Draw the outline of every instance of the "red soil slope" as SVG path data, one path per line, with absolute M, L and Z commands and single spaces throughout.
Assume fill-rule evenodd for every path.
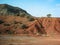
M 60 34 L 60 18 L 43 18 L 39 19 L 39 20 L 44 28 L 44 29 L 47 33 L 48 34 L 54 35 L 55 34 Z
M 31 21 L 31 22 L 27 20 L 27 18 L 20 17 L 16 16 L 0 16 L 0 20 L 4 21 L 4 23 L 0 24 L 0 33 L 3 34 L 7 34 L 6 30 L 9 30 L 15 32 L 12 34 L 26 34 L 30 35 L 28 34 L 35 35 L 43 35 L 41 34 L 48 35 L 55 35 L 60 34 L 60 18 L 38 18 L 34 20 L 36 21 Z M 25 29 L 20 28 L 21 24 L 20 23 L 21 21 L 24 25 L 25 24 L 29 27 Z M 5 22 L 6 23 L 10 24 L 10 26 L 4 26 Z M 19 23 L 15 24 L 14 25 L 14 21 L 20 22 Z
M 37 34 L 38 32 L 39 36 L 41 34 L 54 35 L 59 35 L 60 33 L 60 18 L 39 18 L 41 19 L 37 19 L 32 23 L 34 24 L 30 24 L 32 25 L 26 30 L 30 30 L 31 31 L 32 29 L 33 33 Z

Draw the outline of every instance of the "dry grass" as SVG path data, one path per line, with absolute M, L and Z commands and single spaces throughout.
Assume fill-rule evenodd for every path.
M 25 36 L 15 36 L 11 35 L 13 36 L 7 35 L 4 36 L 0 35 L 0 45 L 60 45 L 60 38 L 56 37 L 37 37 Z

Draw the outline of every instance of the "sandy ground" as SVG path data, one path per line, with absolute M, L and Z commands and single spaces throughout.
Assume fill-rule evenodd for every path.
M 12 36 L 8 35 L 4 35 L 6 36 L 0 35 L 0 45 L 60 45 L 60 37 L 59 36 L 57 37 L 51 36 L 53 37 L 37 37 L 25 36 L 16 36 L 10 35 Z

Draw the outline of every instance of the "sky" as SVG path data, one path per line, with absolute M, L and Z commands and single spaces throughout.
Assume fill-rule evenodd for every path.
M 60 0 L 0 0 L 0 4 L 7 4 L 17 7 L 19 7 L 25 10 L 30 14 L 33 16 L 39 17 L 43 17 L 47 15 L 47 14 L 51 14 L 53 18 L 54 17 L 60 17 Z

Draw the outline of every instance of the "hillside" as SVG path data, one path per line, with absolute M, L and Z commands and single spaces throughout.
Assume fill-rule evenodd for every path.
M 0 34 L 20 34 L 18 35 L 22 34 L 25 35 L 23 34 L 31 35 L 35 36 L 33 35 L 59 35 L 60 33 L 60 18 L 55 18 L 51 17 L 47 18 L 49 17 L 44 17 L 40 18 L 34 17 L 32 16 L 24 10 L 20 8 L 11 6 L 6 4 L 0 4 Z
M 14 34 L 18 32 L 19 31 L 17 30 L 22 30 L 22 31 L 26 28 L 28 28 L 28 24 L 35 20 L 33 16 L 28 13 L 24 10 L 20 8 L 16 7 L 6 4 L 0 4 L 0 33 L 4 34 L 7 33 L 8 34 L 9 33 L 13 33 Z M 15 32 L 16 30 L 17 32 Z M 7 31 L 7 32 L 6 33 L 6 31 Z M 22 33 L 22 32 L 21 31 L 21 33 Z
M 19 16 L 7 16 L 7 17 L 6 16 L 0 16 L 0 34 L 27 34 L 27 35 L 43 35 L 44 34 L 44 35 L 57 35 L 58 34 L 59 35 L 60 34 L 60 18 L 40 18 L 39 19 L 37 18 L 37 19 L 35 19 L 35 21 L 28 21 L 28 19 L 27 18 L 19 17 Z M 3 20 L 1 21 L 1 20 Z M 1 23 L 2 22 L 2 23 Z
M 0 4 L 0 15 L 6 15 L 4 16 L 8 15 L 12 15 L 16 16 L 27 15 L 31 16 L 31 15 L 21 8 L 13 6 L 6 4 Z

